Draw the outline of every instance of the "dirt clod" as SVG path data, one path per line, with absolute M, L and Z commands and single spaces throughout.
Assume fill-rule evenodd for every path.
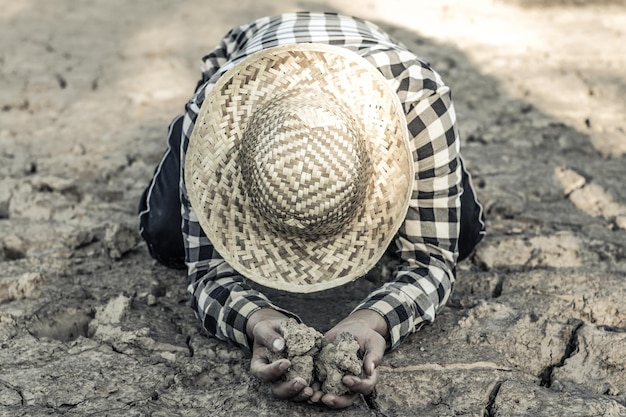
M 113 224 L 106 229 L 103 243 L 108 254 L 113 259 L 120 259 L 127 253 L 134 249 L 134 248 L 140 240 L 134 228 L 125 224 Z
M 7 301 L 33 298 L 37 296 L 39 287 L 45 282 L 44 277 L 39 273 L 32 272 L 28 273 L 25 273 L 16 278 L 0 278 L 0 303 Z
M 285 320 L 281 325 L 281 329 L 286 346 L 285 350 L 289 357 L 293 357 L 305 355 L 315 355 L 319 350 L 322 336 L 323 335 L 316 330 L 304 324 L 298 322 L 294 319 Z
M 359 345 L 351 333 L 341 332 L 337 337 L 333 343 L 329 343 L 324 346 L 316 360 L 317 377 L 322 383 L 322 390 L 326 393 L 331 393 L 337 395 L 343 395 L 349 393 L 349 388 L 341 382 L 344 375 L 353 375 L 360 376 L 362 372 L 362 360 L 358 358 Z
M 340 333 L 333 343 L 325 342 L 322 334 L 313 328 L 298 322 L 294 319 L 289 319 L 282 322 L 280 327 L 285 343 L 285 350 L 280 353 L 270 353 L 269 361 L 275 361 L 284 358 L 290 359 L 291 366 L 284 376 L 285 380 L 292 380 L 296 378 L 302 378 L 309 386 L 315 379 L 322 384 L 322 390 L 326 393 L 331 393 L 337 395 L 344 395 L 350 391 L 342 382 L 343 375 L 361 375 L 362 363 L 358 356 L 359 345 L 352 334 L 346 332 Z
M 271 353 L 269 360 L 274 361 L 284 358 L 290 359 L 291 366 L 284 376 L 286 380 L 292 380 L 296 378 L 301 378 L 310 385 L 314 379 L 314 358 L 318 353 L 321 347 L 323 335 L 313 328 L 298 322 L 294 319 L 289 319 L 281 322 L 281 332 L 285 341 L 285 349 L 280 353 Z
M 0 242 L 0 246 L 3 246 L 4 250 L 4 257 L 9 260 L 15 260 L 24 258 L 26 256 L 28 249 L 28 245 L 26 241 L 20 237 L 13 234 L 7 236 Z

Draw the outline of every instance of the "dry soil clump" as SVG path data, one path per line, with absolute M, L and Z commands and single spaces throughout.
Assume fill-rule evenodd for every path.
M 306 381 L 309 385 L 316 380 L 322 384 L 322 390 L 326 393 L 331 393 L 337 395 L 344 395 L 350 391 L 341 381 L 344 375 L 361 375 L 362 363 L 358 356 L 359 347 L 358 343 L 350 333 L 340 333 L 332 344 L 323 340 L 323 335 L 314 329 L 293 319 L 289 319 L 282 322 L 280 327 L 285 343 L 285 348 L 283 352 L 270 354 L 269 360 L 273 361 L 283 358 L 290 359 L 291 366 L 284 376 L 285 380 L 292 380 L 299 377 Z
M 325 344 L 317 358 L 316 363 L 317 376 L 319 381 L 322 382 L 322 390 L 327 393 L 332 393 L 336 395 L 344 395 L 349 392 L 349 388 L 343 384 L 342 379 L 344 375 L 351 375 L 360 376 L 362 368 L 362 360 L 358 357 L 359 345 L 351 333 L 343 332 L 336 337 L 335 342 Z
M 282 322 L 280 327 L 282 335 L 285 341 L 285 348 L 283 352 L 270 354 L 269 361 L 274 361 L 282 358 L 286 358 L 291 362 L 291 366 L 284 376 L 285 380 L 292 380 L 299 377 L 305 380 L 309 386 L 314 378 L 314 359 L 320 350 L 322 342 L 323 335 L 313 328 L 299 323 L 293 319 L 289 319 Z

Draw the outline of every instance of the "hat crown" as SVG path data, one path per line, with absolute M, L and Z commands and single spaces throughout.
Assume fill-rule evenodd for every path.
M 315 93 L 305 94 L 300 93 L 297 97 L 281 97 L 263 106 L 248 122 L 242 136 L 242 147 L 239 154 L 244 190 L 257 214 L 278 232 L 304 238 L 313 238 L 332 235 L 339 232 L 355 215 L 362 207 L 366 195 L 370 168 L 364 141 L 353 120 L 336 104 L 326 96 Z

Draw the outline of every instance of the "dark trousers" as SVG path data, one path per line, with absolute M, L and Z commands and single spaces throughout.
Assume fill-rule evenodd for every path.
M 142 195 L 139 207 L 139 215 L 140 233 L 147 244 L 150 255 L 161 264 L 173 268 L 181 269 L 185 268 L 185 257 L 184 246 L 181 229 L 182 221 L 179 195 L 180 149 L 183 117 L 179 116 L 170 125 L 168 134 L 167 149 L 155 170 L 152 180 Z M 462 183 L 464 191 L 461 197 L 461 208 L 460 231 L 458 247 L 459 251 L 459 261 L 468 257 L 483 237 L 485 232 L 484 216 L 482 210 L 482 206 L 477 201 L 469 174 L 462 165 Z
M 142 194 L 139 205 L 139 228 L 140 234 L 146 243 L 150 254 L 156 261 L 170 268 L 182 269 L 186 268 L 184 244 L 182 234 L 182 218 L 179 194 L 180 164 L 180 150 L 183 116 L 179 116 L 170 124 L 168 133 L 167 148 L 160 162 L 155 169 L 152 180 Z

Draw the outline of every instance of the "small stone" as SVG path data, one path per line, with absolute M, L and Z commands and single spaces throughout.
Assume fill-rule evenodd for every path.
M 97 240 L 97 238 L 94 232 L 90 230 L 84 229 L 74 231 L 67 236 L 66 240 L 66 244 L 69 248 L 74 249 L 78 249 L 86 246 L 92 243 Z
M 153 306 L 157 304 L 157 300 L 156 296 L 152 294 L 148 294 L 148 295 L 146 299 L 146 304 L 149 306 Z
M 35 161 L 29 161 L 27 162 L 26 162 L 23 168 L 23 173 L 27 175 L 34 174 L 36 173 L 38 168 L 37 166 L 37 162 Z
M 482 269 L 487 271 L 493 269 L 496 261 L 497 253 L 496 249 L 491 245 L 480 245 L 477 249 L 474 256 L 473 262 L 477 265 Z
M 121 224 L 114 224 L 106 228 L 103 244 L 109 256 L 113 259 L 120 259 L 127 253 L 134 249 L 138 242 L 139 238 L 136 230 L 127 225 Z
M 25 273 L 16 279 L 9 278 L 0 280 L 0 302 L 9 301 L 19 299 L 32 298 L 36 296 L 38 288 L 43 284 L 44 280 L 43 276 L 39 273 L 29 272 L 30 273 Z
M 115 324 L 120 323 L 122 319 L 130 308 L 131 299 L 121 294 L 115 298 L 110 299 L 106 305 L 99 307 L 96 311 L 95 319 L 100 323 Z
M 73 179 L 62 178 L 53 176 L 36 176 L 31 181 L 33 188 L 39 191 L 46 191 L 65 192 L 72 191 L 76 189 L 76 185 Z
M 9 260 L 14 260 L 21 259 L 25 257 L 28 249 L 25 241 L 21 237 L 14 235 L 7 235 L 2 241 L 2 245 L 4 248 L 4 257 Z

